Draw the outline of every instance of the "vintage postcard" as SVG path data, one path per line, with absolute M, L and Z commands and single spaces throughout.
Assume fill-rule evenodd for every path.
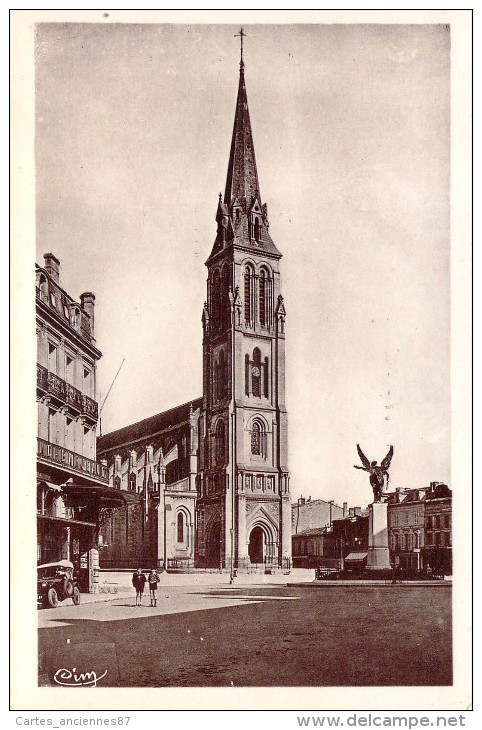
M 12 11 L 13 177 L 13 372 L 14 383 L 12 487 L 12 706 L 18 709 L 350 709 L 466 711 L 471 704 L 470 421 L 470 197 L 471 11 L 91 11 Z

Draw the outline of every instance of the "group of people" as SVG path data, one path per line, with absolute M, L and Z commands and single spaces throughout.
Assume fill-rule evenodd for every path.
M 150 607 L 154 607 L 157 606 L 157 587 L 160 580 L 159 576 L 155 569 L 151 569 L 147 578 L 139 567 L 134 573 L 132 577 L 132 583 L 136 591 L 136 606 L 142 606 L 143 593 L 147 581 L 149 585 L 150 599 Z

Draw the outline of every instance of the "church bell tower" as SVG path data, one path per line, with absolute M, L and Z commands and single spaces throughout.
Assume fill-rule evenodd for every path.
M 203 311 L 203 404 L 200 417 L 196 555 L 198 566 L 238 569 L 289 566 L 291 558 L 291 508 L 290 504 L 287 437 L 287 413 L 285 403 L 285 305 L 281 294 L 280 265 L 281 255 L 270 237 L 267 209 L 261 198 L 247 99 L 242 48 L 244 34 L 241 29 L 241 59 L 237 101 L 224 197 L 220 194 L 216 213 L 217 233 L 208 261 L 207 298 Z

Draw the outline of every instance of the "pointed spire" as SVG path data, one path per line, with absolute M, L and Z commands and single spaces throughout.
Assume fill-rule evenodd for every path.
M 245 35 L 242 28 L 240 32 L 241 42 L 240 74 L 234 124 L 224 201 L 229 207 L 236 197 L 242 205 L 249 206 L 255 197 L 261 202 L 253 141 L 248 107 L 244 73 L 244 64 L 242 52 L 242 42 Z

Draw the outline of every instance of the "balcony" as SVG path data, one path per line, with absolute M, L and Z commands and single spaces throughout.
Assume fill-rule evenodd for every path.
M 86 395 L 82 395 L 82 412 L 86 417 L 95 422 L 97 422 L 98 418 L 98 403 Z
M 81 392 L 76 388 L 68 383 L 66 383 L 66 403 L 73 409 L 81 413 L 83 410 L 83 397 Z
M 74 472 L 82 475 L 85 477 L 91 477 L 106 484 L 109 482 L 109 472 L 107 466 L 71 451 L 63 447 L 51 443 L 40 438 L 37 438 L 37 458 L 42 461 L 58 465 L 70 472 Z
M 98 421 L 98 406 L 97 402 L 88 396 L 81 393 L 81 391 L 49 371 L 44 367 L 37 363 L 37 388 L 41 391 L 52 396 L 56 400 L 66 404 L 75 415 L 82 413 L 86 418 L 95 423 Z

